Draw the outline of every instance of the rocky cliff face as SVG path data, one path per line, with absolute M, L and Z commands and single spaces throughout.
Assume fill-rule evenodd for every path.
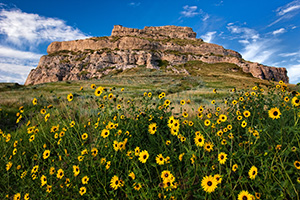
M 163 60 L 168 63 L 169 67 L 185 63 L 189 61 L 198 60 L 209 63 L 216 63 L 225 62 L 235 64 L 242 68 L 244 72 L 250 73 L 255 77 L 263 79 L 288 82 L 287 72 L 285 68 L 270 67 L 255 63 L 243 60 L 240 54 L 234 51 L 225 49 L 221 46 L 204 42 L 200 39 L 196 39 L 196 34 L 191 28 L 185 27 L 170 26 L 154 27 L 146 27 L 143 29 L 138 29 L 128 28 L 116 25 L 112 31 L 111 36 L 105 37 L 95 37 L 87 39 L 63 42 L 52 42 L 47 49 L 48 55 L 42 56 L 36 69 L 32 70 L 27 78 L 25 85 L 66 80 L 79 80 L 95 78 L 99 78 L 115 70 L 120 71 L 139 66 L 159 69 L 160 64 Z

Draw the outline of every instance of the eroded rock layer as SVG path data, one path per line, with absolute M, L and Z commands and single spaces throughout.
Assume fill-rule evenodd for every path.
M 54 42 L 49 45 L 47 49 L 48 55 L 42 56 L 37 67 L 31 71 L 26 80 L 25 85 L 68 80 L 81 80 L 94 78 L 98 79 L 112 71 L 120 71 L 139 66 L 158 69 L 164 61 L 171 67 L 175 65 L 183 64 L 189 61 L 198 60 L 209 63 L 219 63 L 223 62 L 235 64 L 242 68 L 244 72 L 250 73 L 257 78 L 277 81 L 281 80 L 287 83 L 289 82 L 286 69 L 266 66 L 256 63 L 243 60 L 239 53 L 232 50 L 225 49 L 221 46 L 214 44 L 206 43 L 201 39 L 196 39 L 196 33 L 189 27 L 168 26 L 156 27 L 146 27 L 143 29 L 138 29 L 128 28 L 116 25 L 112 31 L 111 36 L 101 37 L 94 37 L 82 40 L 59 42 Z

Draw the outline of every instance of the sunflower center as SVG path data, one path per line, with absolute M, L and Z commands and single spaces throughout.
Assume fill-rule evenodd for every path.
M 147 156 L 145 155 L 144 154 L 143 159 L 146 159 Z
M 118 179 L 117 181 L 116 179 L 115 185 L 118 185 L 119 183 Z
M 220 157 L 222 161 L 224 158 L 224 156 L 222 154 L 221 157 Z
M 210 146 L 208 144 L 207 149 L 210 149 Z
M 255 175 L 256 173 L 257 172 L 253 171 L 252 175 Z
M 296 167 L 300 167 L 300 163 L 298 161 L 296 164 Z
M 248 200 L 247 196 L 243 196 L 242 199 L 243 200 Z
M 198 141 L 201 142 L 202 142 L 202 138 L 199 138 Z
M 166 172 L 165 177 L 168 177 L 168 174 Z
M 298 104 L 299 103 L 299 99 L 296 99 L 295 102 L 296 103 Z
M 275 110 L 273 113 L 274 116 L 277 116 L 278 114 L 277 110 L 276 112 Z
M 208 181 L 207 184 L 208 186 L 212 186 L 212 182 L 210 181 Z
M 167 186 L 169 187 L 171 185 L 170 182 L 167 182 Z

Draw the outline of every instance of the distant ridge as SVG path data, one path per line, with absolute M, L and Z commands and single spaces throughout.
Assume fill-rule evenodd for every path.
M 241 68 L 245 73 L 250 73 L 255 77 L 260 79 L 289 82 L 286 69 L 266 66 L 261 64 L 245 61 L 239 53 L 235 51 L 226 49 L 218 45 L 204 42 L 202 39 L 197 39 L 196 34 L 191 28 L 187 27 L 172 26 L 146 27 L 142 29 L 127 28 L 120 25 L 114 25 L 111 36 L 99 37 L 94 37 L 82 40 L 67 41 L 61 42 L 54 42 L 49 45 L 47 49 L 48 55 L 42 56 L 36 69 L 33 69 L 28 76 L 25 85 L 37 84 L 47 82 L 51 82 L 71 80 L 75 80 L 98 79 L 112 72 L 118 72 L 140 66 L 147 68 L 158 69 L 163 65 L 172 71 L 179 73 L 174 67 L 178 65 L 197 60 L 207 63 L 229 63 L 234 64 Z

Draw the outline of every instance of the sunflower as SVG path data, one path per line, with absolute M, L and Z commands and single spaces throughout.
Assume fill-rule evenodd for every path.
M 41 187 L 45 185 L 46 183 L 47 185 L 47 179 L 45 175 L 42 175 L 40 179 L 41 181 Z
M 79 175 L 80 171 L 80 170 L 79 166 L 73 165 L 73 172 L 75 177 Z
M 31 172 L 32 174 L 37 172 L 39 168 L 39 167 L 40 166 L 36 165 L 32 168 Z
M 204 191 L 209 193 L 214 192 L 217 187 L 217 183 L 218 184 L 216 179 L 211 175 L 203 177 L 202 182 L 201 180 L 201 185 Z
M 24 196 L 24 200 L 29 200 L 30 196 L 29 198 L 29 193 L 26 193 Z
M 43 159 L 47 159 L 50 155 L 50 150 L 45 150 L 43 154 Z
M 214 145 L 210 142 L 205 142 L 204 147 L 205 151 L 209 151 L 207 152 L 213 151 L 213 147 Z
M 86 192 L 86 187 L 81 187 L 79 190 L 79 192 L 81 196 L 85 194 Z
M 247 125 L 247 122 L 244 120 L 241 125 L 244 129 Z
M 275 119 L 279 119 L 281 114 L 280 110 L 276 107 L 274 108 L 272 108 L 268 111 L 269 117 L 273 119 L 274 120 Z
M 82 184 L 88 184 L 89 179 L 88 176 L 84 176 L 82 179 Z
M 171 144 L 171 141 L 169 140 L 167 140 L 166 143 L 167 146 Z
M 243 114 L 246 118 L 250 117 L 251 114 L 250 111 L 246 110 L 243 112 Z
M 146 162 L 149 157 L 149 154 L 147 150 L 144 150 L 140 152 L 139 157 L 139 161 L 143 163 L 147 163 Z
M 149 99 L 152 95 L 152 93 L 150 91 L 148 94 Z
M 90 88 L 91 86 L 91 89 L 95 89 L 96 87 L 96 85 L 95 84 L 91 84 Z
M 200 135 L 197 135 L 194 139 L 196 146 L 201 147 L 204 145 L 205 141 L 205 140 L 202 134 L 198 134 Z
M 165 170 L 161 172 L 161 177 L 164 181 L 166 179 L 175 180 L 175 178 L 171 173 L 170 171 L 166 170 Z
M 294 146 L 290 149 L 294 152 L 297 150 L 297 147 Z
M 57 178 L 62 179 L 62 178 L 64 175 L 64 171 L 61 169 L 60 168 L 57 172 Z
M 217 133 L 218 136 L 221 137 L 222 137 L 223 133 L 222 129 L 221 131 L 220 129 Z
M 171 102 L 169 99 L 166 99 L 164 103 L 165 106 L 169 106 Z
M 153 133 L 154 135 L 157 129 L 157 124 L 155 123 L 151 123 L 153 124 L 150 124 L 148 129 L 149 133 L 153 135 Z
M 142 187 L 140 183 L 134 183 L 133 186 L 136 191 L 139 191 L 141 188 Z
M 160 155 L 157 155 L 156 159 L 156 163 L 159 165 L 163 165 L 164 163 L 164 156 L 163 158 L 162 154 L 158 154 Z
M 114 189 L 115 190 L 117 190 L 120 186 L 121 188 L 121 184 L 122 184 L 118 177 L 119 176 L 114 175 L 111 180 L 110 183 L 110 187 Z
M 131 177 L 132 180 L 135 180 L 135 176 L 134 172 L 130 172 L 128 176 Z
M 183 112 L 182 115 L 184 118 L 188 117 L 188 113 L 187 112 Z
M 238 200 L 252 200 L 252 195 L 248 193 L 250 192 L 243 190 L 239 193 L 238 198 Z
M 261 193 L 257 193 L 256 191 L 255 195 L 256 199 L 260 199 L 261 197 Z
M 111 132 L 107 129 L 103 129 L 101 133 L 101 136 L 104 138 L 108 137 L 110 133 Z
M 118 151 L 119 149 L 119 142 L 115 140 L 114 142 L 113 140 L 113 147 L 115 151 Z
M 222 145 L 226 145 L 227 144 L 227 140 L 225 139 L 224 138 L 221 142 Z
M 74 127 L 75 125 L 75 121 L 71 121 L 70 123 L 70 127 Z
M 252 166 L 249 171 L 248 173 L 250 178 L 251 179 L 255 179 L 255 178 L 257 174 L 257 168 L 254 166 Z M 300 165 L 299 166 L 300 168 Z
M 140 148 L 138 147 L 136 147 L 134 151 L 135 151 L 135 156 L 139 156 L 140 152 Z
M 234 105 L 236 105 L 238 103 L 237 100 L 233 100 L 232 103 Z
M 83 133 L 81 136 L 82 140 L 86 140 L 88 138 L 88 134 L 87 133 Z
M 198 112 L 201 113 L 204 111 L 203 105 L 202 107 L 201 105 L 198 109 Z
M 222 176 L 219 174 L 215 174 L 214 176 L 215 180 L 216 178 L 217 184 L 221 183 L 222 179 Z
M 287 102 L 289 101 L 289 97 L 285 96 L 287 97 L 284 97 L 284 101 Z
M 93 157 L 97 156 L 98 152 L 98 149 L 96 148 L 92 148 L 91 151 L 91 153 Z
M 211 121 L 207 119 L 204 121 L 204 125 L 207 126 L 209 126 L 211 123 Z
M 69 95 L 68 93 L 67 99 L 69 102 L 73 100 L 73 94 L 71 92 Z
M 46 191 L 47 193 L 51 193 L 52 189 L 52 186 L 51 185 L 47 185 Z
M 185 154 L 186 153 L 181 153 L 179 156 L 179 160 L 182 161 L 183 157 Z
M 296 107 L 300 106 L 300 98 L 299 100 L 297 96 L 295 96 L 294 98 L 293 96 L 291 103 L 292 101 L 292 105 Z
M 295 160 L 294 165 L 296 168 L 296 169 L 300 169 L 300 162 L 298 161 L 296 161 Z
M 186 104 L 185 103 L 185 100 L 181 100 L 180 103 L 182 105 Z
M 18 193 L 13 196 L 13 200 L 20 200 L 21 199 L 21 195 L 22 194 Z
M 55 173 L 55 168 L 53 167 L 51 167 L 49 171 L 49 174 L 52 175 Z
M 32 101 L 33 105 L 36 105 L 37 103 L 37 99 L 35 97 Z
M 220 164 L 225 164 L 225 163 L 227 159 L 227 154 L 223 152 L 221 152 L 220 154 L 219 152 L 218 158 L 218 162 L 219 160 Z
M 46 114 L 44 118 L 46 123 L 50 117 L 50 113 L 49 113 L 47 114 Z
M 103 93 L 104 89 L 104 88 L 100 86 L 100 87 L 97 88 L 94 93 L 96 95 L 94 96 L 99 96 Z
M 219 118 L 221 121 L 222 122 L 226 122 L 227 118 L 227 116 L 223 114 L 222 113 L 219 117 Z

